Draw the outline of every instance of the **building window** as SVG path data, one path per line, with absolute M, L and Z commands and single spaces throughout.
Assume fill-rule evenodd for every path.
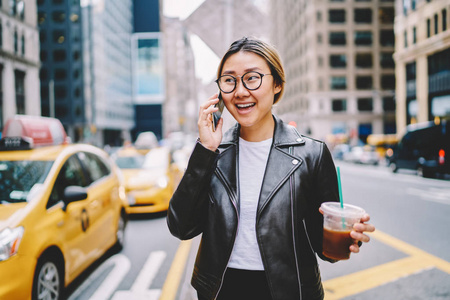
M 380 33 L 380 42 L 381 46 L 388 47 L 393 47 L 395 44 L 395 35 L 393 30 L 381 30 Z
M 438 16 L 436 13 L 434 16 L 434 33 L 435 35 L 438 34 L 438 27 L 439 23 L 438 20 Z
M 330 9 L 329 12 L 329 22 L 332 23 L 345 23 L 346 19 L 346 11 L 343 9 Z
M 431 20 L 429 19 L 427 19 L 427 37 L 428 39 L 431 35 Z
M 346 33 L 344 32 L 330 32 L 329 37 L 329 44 L 332 45 L 346 45 Z
M 45 21 L 47 16 L 45 12 L 38 12 L 38 21 L 39 25 L 42 25 Z
M 0 47 L 4 46 L 3 45 L 3 27 L 0 19 Z
M 346 55 L 344 54 L 340 54 L 336 55 L 330 55 L 330 67 L 335 68 L 345 68 L 346 66 Z
M 53 58 L 55 62 L 61 62 L 66 60 L 66 51 L 62 49 L 57 50 L 53 51 Z
M 381 24 L 392 24 L 394 23 L 395 13 L 394 8 L 390 7 L 383 7 L 378 10 L 379 15 L 379 19 Z
M 381 52 L 380 57 L 380 65 L 384 68 L 393 68 L 395 67 L 395 63 L 393 57 L 393 53 L 391 52 Z
M 383 105 L 383 110 L 386 112 L 395 112 L 396 106 L 394 97 L 383 97 L 382 101 Z
M 55 80 L 65 80 L 67 77 L 67 73 L 66 69 L 59 68 L 55 69 L 55 71 L 54 76 Z
M 412 43 L 415 44 L 417 43 L 417 30 L 415 26 L 413 28 L 413 39 Z
M 16 30 L 15 29 L 14 36 L 14 52 L 17 53 L 18 53 L 18 34 Z
M 442 31 L 446 31 L 447 29 L 447 12 L 444 8 L 442 11 Z
M 58 85 L 60 86 L 55 85 L 55 100 L 59 100 L 60 101 L 65 99 L 67 95 L 67 90 L 65 86 L 61 85 Z
M 364 8 L 365 9 L 360 8 L 362 9 L 355 9 L 354 12 L 354 22 L 357 23 L 372 23 L 372 11 L 373 10 Z
M 345 112 L 347 109 L 347 101 L 344 99 L 333 99 L 332 102 L 332 111 L 335 112 Z
M 355 63 L 356 67 L 363 68 L 371 68 L 373 64 L 372 58 L 372 54 L 370 53 L 357 53 L 356 56 Z
M 46 37 L 47 39 L 46 32 L 44 31 L 40 31 L 39 35 L 39 39 L 41 44 L 45 42 L 46 42 Z
M 65 31 L 63 30 L 54 30 L 52 33 L 53 37 L 53 41 L 54 43 L 58 43 L 60 44 L 64 43 L 65 39 Z
M 354 37 L 354 41 L 355 45 L 362 46 L 368 46 L 372 45 L 372 32 L 370 31 L 356 31 Z
M 372 76 L 357 76 L 356 79 L 356 88 L 359 90 L 369 90 L 373 88 L 373 81 Z
M 47 52 L 45 50 L 41 50 L 40 53 L 40 58 L 41 62 L 45 62 L 47 59 Z
M 394 90 L 395 88 L 395 76 L 393 75 L 382 75 L 381 78 L 381 88 L 387 90 Z
M 364 112 L 368 112 L 373 111 L 373 102 L 372 98 L 360 98 L 358 99 L 357 100 L 357 105 L 358 111 Z
M 54 22 L 58 23 L 62 23 L 64 22 L 66 18 L 66 14 L 62 11 L 56 11 L 52 13 L 52 18 Z
M 21 48 L 22 56 L 25 56 L 25 37 L 26 36 L 22 35 L 21 40 Z
M 25 16 L 24 13 L 25 15 L 25 2 L 22 0 L 17 3 L 17 13 L 20 19 L 23 20 L 24 20 Z
M 17 1 L 15 0 L 9 0 L 10 10 L 10 15 L 15 16 L 17 13 Z
M 407 48 L 408 46 L 407 36 L 407 32 L 405 29 L 404 34 L 404 48 Z
M 39 77 L 41 81 L 46 81 L 48 77 L 48 73 L 46 68 L 41 68 L 40 70 Z
M 19 114 L 25 114 L 25 73 L 20 71 L 15 70 L 15 84 L 16 104 L 16 113 Z
M 347 87 L 346 81 L 346 77 L 331 77 L 331 80 L 330 85 L 332 90 L 345 90 Z

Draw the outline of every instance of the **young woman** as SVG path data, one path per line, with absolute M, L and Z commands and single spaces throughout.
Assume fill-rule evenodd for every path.
M 238 123 L 222 135 L 223 119 L 219 121 L 216 130 L 212 130 L 211 114 L 219 109 L 213 106 L 219 102 L 217 93 L 201 105 L 198 118 L 199 139 L 191 155 L 187 169 L 170 202 L 167 221 L 172 234 L 181 239 L 190 239 L 202 233 L 202 238 L 192 276 L 192 285 L 197 291 L 199 299 L 237 300 L 241 299 L 276 300 L 304 299 L 308 300 L 323 299 L 324 294 L 316 258 L 316 254 L 324 260 L 334 261 L 322 255 L 323 218 L 319 208 L 322 202 L 339 201 L 337 178 L 331 154 L 324 143 L 301 135 L 292 127 L 284 123 L 272 113 L 272 106 L 279 101 L 283 93 L 285 80 L 284 71 L 278 54 L 272 46 L 257 39 L 243 38 L 233 43 L 220 62 L 217 81 L 225 106 Z M 351 252 L 358 253 L 361 242 L 368 242 L 369 238 L 364 232 L 374 231 L 374 226 L 366 223 L 371 218 L 366 214 L 360 223 L 355 225 L 351 234 L 355 243 L 349 247 Z

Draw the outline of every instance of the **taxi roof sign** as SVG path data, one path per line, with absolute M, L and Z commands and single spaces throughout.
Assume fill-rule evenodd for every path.
M 64 144 L 68 142 L 68 138 L 64 128 L 59 119 L 39 116 L 20 115 L 16 115 L 7 121 L 4 128 L 2 136 L 3 139 L 21 138 L 27 141 L 31 147 L 36 146 L 44 146 Z M 16 143 L 9 143 L 10 146 L 17 145 L 17 141 Z

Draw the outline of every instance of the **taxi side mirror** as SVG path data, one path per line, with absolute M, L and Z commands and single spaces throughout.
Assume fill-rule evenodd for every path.
M 87 197 L 87 192 L 85 188 L 78 186 L 69 186 L 65 188 L 63 201 L 65 205 L 64 210 L 70 202 L 85 200 Z

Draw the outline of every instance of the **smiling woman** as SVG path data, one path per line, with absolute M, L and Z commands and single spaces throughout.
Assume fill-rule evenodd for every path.
M 272 106 L 280 100 L 284 90 L 285 77 L 280 58 L 274 47 L 258 39 L 243 38 L 232 43 L 219 64 L 216 81 L 226 108 L 238 123 L 223 134 L 223 119 L 219 120 L 215 129 L 212 129 L 212 114 L 218 110 L 219 94 L 214 94 L 200 106 L 198 119 L 199 139 L 192 153 L 185 173 L 170 201 L 167 220 L 170 231 L 175 236 L 183 240 L 202 235 L 191 283 L 197 291 L 199 300 L 251 299 L 268 300 L 300 299 L 321 300 L 324 296 L 316 255 L 326 261 L 335 261 L 322 254 L 323 218 L 318 208 L 325 201 L 339 201 L 338 187 L 336 173 L 331 155 L 325 143 L 303 136 L 293 127 L 285 123 L 272 113 Z M 359 225 L 350 232 L 354 242 L 348 251 L 359 252 L 358 242 L 369 242 L 369 237 L 363 232 L 375 230 L 373 225 L 363 223 L 371 219 L 366 214 Z

